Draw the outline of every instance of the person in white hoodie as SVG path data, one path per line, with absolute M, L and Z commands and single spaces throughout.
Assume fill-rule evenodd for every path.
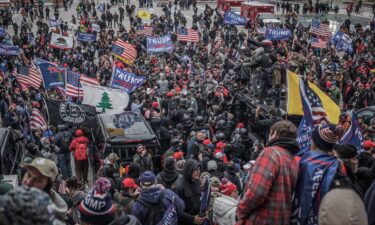
M 213 206 L 213 220 L 216 225 L 232 225 L 236 224 L 236 211 L 238 203 L 238 191 L 236 185 L 231 182 L 225 178 L 223 178 L 220 185 L 220 191 L 222 195 L 222 196 L 215 199 Z

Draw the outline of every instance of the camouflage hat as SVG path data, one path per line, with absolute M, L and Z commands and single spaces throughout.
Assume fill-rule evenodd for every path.
M 43 175 L 49 178 L 54 182 L 58 174 L 58 169 L 55 162 L 51 160 L 44 158 L 38 157 L 40 158 L 36 158 L 30 163 L 21 163 L 21 167 L 26 169 L 30 168 L 34 168 L 37 170 Z

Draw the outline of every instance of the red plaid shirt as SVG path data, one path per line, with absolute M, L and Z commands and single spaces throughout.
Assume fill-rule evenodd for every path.
M 249 180 L 247 184 L 247 190 L 244 196 L 238 204 L 237 213 L 238 220 L 237 225 L 288 225 L 290 220 L 292 207 L 292 195 L 297 181 L 299 168 L 297 162 L 294 158 L 293 155 L 283 148 L 276 146 L 272 146 L 264 149 L 258 157 L 254 166 L 251 172 Z

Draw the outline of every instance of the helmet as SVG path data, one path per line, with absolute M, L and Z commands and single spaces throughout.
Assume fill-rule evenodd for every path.
M 224 120 L 222 119 L 216 122 L 216 127 L 215 125 L 216 129 L 220 130 L 224 130 L 226 128 L 227 124 L 228 123 Z
M 186 114 L 190 116 L 190 117 L 194 117 L 194 115 L 195 113 L 193 108 L 189 108 L 186 110 Z
M 182 119 L 182 122 L 184 126 L 191 126 L 192 125 L 192 121 L 190 116 L 186 114 L 185 114 Z
M 174 139 L 171 139 L 171 145 L 177 145 L 180 141 L 180 140 L 176 138 L 172 138 Z
M 201 116 L 197 116 L 195 120 L 196 125 L 203 125 L 204 121 L 204 118 Z
M 59 131 L 61 131 L 65 130 L 66 127 L 65 124 L 59 124 L 57 127 Z
M 242 136 L 247 136 L 248 132 L 246 128 L 240 128 L 239 130 L 239 134 Z
M 225 133 L 221 132 L 220 132 L 216 134 L 215 137 L 217 141 L 224 141 L 226 138 Z

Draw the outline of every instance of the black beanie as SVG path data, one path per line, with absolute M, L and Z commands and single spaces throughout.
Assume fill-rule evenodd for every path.
M 345 145 L 337 145 L 337 147 L 336 149 L 338 153 L 340 158 L 343 159 L 348 159 L 353 158 L 357 156 L 357 150 L 353 145 L 347 144 L 343 144 Z
M 167 159 L 166 157 L 164 164 L 164 168 L 163 170 L 167 173 L 174 173 L 176 169 L 175 166 L 175 164 L 176 160 L 172 157 L 168 157 Z

